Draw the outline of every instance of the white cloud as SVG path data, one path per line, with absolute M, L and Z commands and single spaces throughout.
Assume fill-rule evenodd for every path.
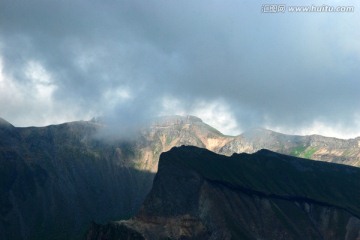
M 37 99 L 37 101 L 39 101 L 50 104 L 52 101 L 52 95 L 56 88 L 56 87 L 57 86 L 52 83 L 52 78 L 49 72 L 39 63 L 35 61 L 29 61 L 24 70 L 25 75 L 30 81 L 30 82 L 27 86 L 34 89 L 33 94 L 32 92 L 33 97 Z
M 237 135 L 241 133 L 241 131 L 237 123 L 236 119 L 231 110 L 229 106 L 222 100 L 208 101 L 202 100 L 198 100 L 188 107 L 184 106 L 180 100 L 170 97 L 164 97 L 162 104 L 162 109 L 159 115 L 192 115 L 196 116 L 200 118 L 206 123 L 217 129 L 223 133 L 229 135 Z
M 357 127 L 355 129 L 353 128 L 347 127 L 342 124 L 334 124 L 330 125 L 318 120 L 313 122 L 310 126 L 297 129 L 293 129 L 276 126 L 267 125 L 265 128 L 275 131 L 287 134 L 298 135 L 311 135 L 315 134 L 330 137 L 334 137 L 342 139 L 346 139 L 355 138 L 360 136 L 360 116 L 356 116 Z
M 237 135 L 241 133 L 235 117 L 229 107 L 224 101 L 220 100 L 217 100 L 209 102 L 205 101 L 200 101 L 195 104 L 193 108 L 190 112 L 190 114 L 200 117 L 203 121 L 217 129 L 223 133 L 229 135 Z
M 167 96 L 166 96 L 162 98 L 161 107 L 161 109 L 159 113 L 159 116 L 174 115 L 185 115 L 186 113 L 185 109 L 180 100 L 173 97 Z
M 118 87 L 114 89 L 108 89 L 104 94 L 104 101 L 106 104 L 106 108 L 110 110 L 111 112 L 111 109 L 124 103 L 127 101 L 132 99 L 133 97 L 129 88 L 125 87 Z
M 90 115 L 109 114 L 114 122 L 126 126 L 158 114 L 195 114 L 227 134 L 238 134 L 237 130 L 260 126 L 307 133 L 337 134 L 357 134 L 360 128 L 352 116 L 360 111 L 359 98 L 360 26 L 359 3 L 352 2 L 356 7 L 354 13 L 261 14 L 261 2 L 230 1 L 227 5 L 217 1 L 199 1 L 179 2 L 161 1 L 156 3 L 140 1 L 114 1 L 110 4 L 95 2 L 89 4 L 84 1 L 72 1 L 73 6 L 60 1 L 45 2 L 35 0 L 28 4 L 14 5 L 12 0 L 4 0 L 0 3 L 6 10 L 0 16 L 0 51 L 7 69 L 3 69 L 1 78 L 0 115 L 15 124 L 36 125 L 64 120 L 86 119 Z M 322 1 L 294 1 L 291 5 L 324 4 Z M 326 4 L 344 5 L 338 1 L 330 0 Z
M 39 63 L 35 61 L 30 61 L 25 67 L 24 72 L 28 81 L 24 84 L 5 74 L 3 70 L 3 60 L 0 55 L 0 116 L 11 122 L 13 125 L 22 127 L 29 126 L 41 126 L 79 120 L 79 118 L 88 119 L 94 116 L 94 112 L 85 113 L 80 109 L 75 106 L 69 106 L 60 102 L 55 102 L 53 98 L 53 94 L 56 89 L 56 85 L 53 84 L 51 73 L 50 73 Z

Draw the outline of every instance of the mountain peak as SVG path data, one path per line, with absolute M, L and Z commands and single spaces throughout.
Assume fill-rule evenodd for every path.
M 271 155 L 269 156 L 278 155 L 281 153 L 277 153 L 267 149 L 260 149 L 260 150 L 255 153 L 255 154 L 260 155 L 267 156 Z
M 14 127 L 14 126 L 4 119 L 0 117 L 0 127 Z

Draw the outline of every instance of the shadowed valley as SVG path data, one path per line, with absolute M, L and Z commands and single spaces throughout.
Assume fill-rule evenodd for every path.
M 80 239 L 92 221 L 103 223 L 116 220 L 127 219 L 137 213 L 152 185 L 155 173 L 157 172 L 159 157 L 162 152 L 169 151 L 173 146 L 189 145 L 205 148 L 218 153 L 230 156 L 234 153 L 246 152 L 251 153 L 265 148 L 282 153 L 330 162 L 335 162 L 360 167 L 360 155 L 359 138 L 347 140 L 317 136 L 290 136 L 262 129 L 256 129 L 235 137 L 224 135 L 195 117 L 172 116 L 157 119 L 148 127 L 144 128 L 129 141 L 120 137 L 109 140 L 100 134 L 104 125 L 94 121 L 81 121 L 43 127 L 34 127 L 18 128 L 1 119 L 0 128 L 0 238 L 6 240 L 11 239 Z

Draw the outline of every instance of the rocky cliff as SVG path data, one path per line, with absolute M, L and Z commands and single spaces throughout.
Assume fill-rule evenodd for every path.
M 168 117 L 156 120 L 151 127 L 144 129 L 130 140 L 124 139 L 120 136 L 109 139 L 101 133 L 104 126 L 94 121 L 82 121 L 44 127 L 36 127 L 18 128 L 13 126 L 5 120 L 0 119 L 0 239 L 8 240 L 19 239 L 80 239 L 92 221 L 103 223 L 113 220 L 124 219 L 131 217 L 136 213 L 152 185 L 154 174 L 157 170 L 157 166 L 160 153 L 167 150 L 172 146 L 184 144 L 213 148 L 217 146 L 216 141 L 227 141 L 226 137 L 216 130 L 205 124 L 198 117 Z
M 185 117 L 173 116 L 160 119 L 148 129 L 144 129 L 143 135 L 147 142 L 151 142 L 150 147 L 145 150 L 151 160 L 151 165 L 148 161 L 146 166 L 142 165 L 144 161 L 140 160 L 141 169 L 146 169 L 156 173 L 159 153 L 166 151 L 175 146 L 188 145 L 202 147 L 221 154 L 230 156 L 234 153 L 253 153 L 263 149 L 268 149 L 279 153 L 308 159 L 339 163 L 352 166 L 360 167 L 360 137 L 353 139 L 341 139 L 316 135 L 302 136 L 284 134 L 265 129 L 258 128 L 249 130 L 238 136 L 227 136 L 201 121 L 201 119 L 191 116 Z
M 360 138 L 350 139 L 347 140 L 316 135 L 305 136 L 287 135 L 264 129 L 258 129 L 253 129 L 233 138 L 218 151 L 219 153 L 229 155 L 235 152 L 238 153 L 243 152 L 252 153 L 262 149 L 269 149 L 273 151 L 289 155 L 310 159 L 343 164 L 360 167 Z
M 344 140 L 317 136 L 291 136 L 260 129 L 250 131 L 236 137 L 226 136 L 197 118 L 190 116 L 173 116 L 156 119 L 150 127 L 145 128 L 130 140 L 123 139 L 121 136 L 109 139 L 100 134 L 104 126 L 94 121 L 82 121 L 44 127 L 17 128 L 0 118 L 0 239 L 80 239 L 92 220 L 98 223 L 129 218 L 137 212 L 146 195 L 150 191 L 154 175 L 157 171 L 160 154 L 175 146 L 192 145 L 230 156 L 235 152 L 254 152 L 262 148 L 266 148 L 283 153 L 331 162 L 338 162 L 359 167 L 359 139 Z
M 87 240 L 116 239 L 252 239 L 337 239 L 360 239 L 360 169 L 342 165 L 311 161 L 279 154 L 265 150 L 252 154 L 235 154 L 230 157 L 215 154 L 207 150 L 194 147 L 179 147 L 161 155 L 159 167 L 152 189 L 138 214 L 130 220 L 111 223 L 103 226 L 94 224 L 87 235 Z

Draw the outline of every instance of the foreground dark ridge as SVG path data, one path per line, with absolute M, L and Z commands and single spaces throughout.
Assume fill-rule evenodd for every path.
M 95 121 L 81 121 L 43 127 L 31 127 L 19 128 L 0 118 L 0 240 L 79 239 L 83 236 L 91 221 L 100 223 L 132 217 L 139 209 L 151 187 L 154 175 L 157 170 L 160 153 L 168 151 L 175 146 L 192 145 L 230 156 L 235 152 L 255 152 L 263 148 L 287 154 L 356 166 L 360 166 L 360 138 L 345 140 L 315 136 L 290 136 L 262 129 L 256 129 L 234 137 L 225 135 L 193 116 L 173 116 L 160 118 L 131 139 L 115 138 L 112 129 L 107 130 L 112 132 L 111 140 L 101 133 L 104 127 Z
M 253 154 L 235 154 L 230 157 L 215 154 L 207 150 L 194 147 L 179 147 L 171 150 L 161 155 L 158 172 L 154 180 L 153 188 L 147 197 L 140 211 L 132 220 L 115 222 L 103 226 L 94 224 L 87 234 L 87 240 L 114 239 L 299 239 L 336 239 L 357 240 L 360 236 L 360 169 L 336 164 L 310 161 L 275 153 L 267 150 L 262 150 Z

